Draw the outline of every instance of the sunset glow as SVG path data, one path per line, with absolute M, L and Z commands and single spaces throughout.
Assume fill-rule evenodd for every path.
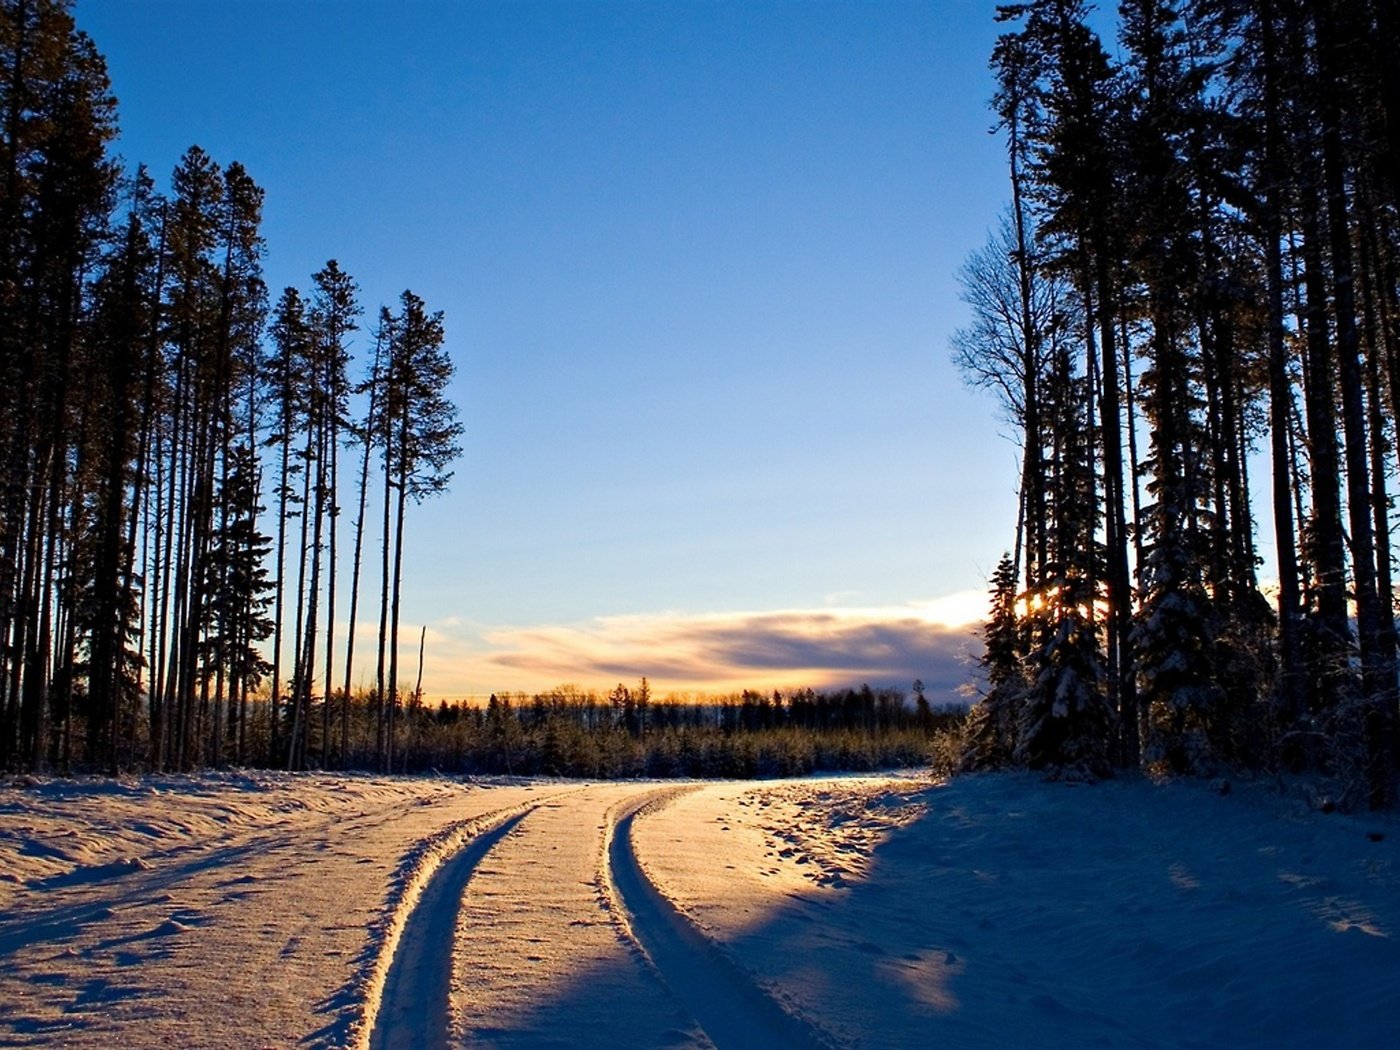
M 644 675 L 659 692 L 707 693 L 873 684 L 907 688 L 919 678 L 933 702 L 956 702 L 960 686 L 969 679 L 978 644 L 973 637 L 976 604 L 972 595 L 954 595 L 898 608 L 831 608 L 698 615 L 664 614 L 601 617 L 579 623 L 489 628 L 450 620 L 432 626 L 428 635 L 427 693 L 434 696 L 475 696 L 502 691 L 534 693 L 565 682 L 602 692 L 619 682 L 633 683 Z

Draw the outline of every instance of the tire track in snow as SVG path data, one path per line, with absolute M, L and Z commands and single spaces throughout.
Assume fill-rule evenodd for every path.
M 462 891 L 482 857 L 523 818 L 543 804 L 573 792 L 561 792 L 463 821 L 424 841 L 403 869 L 401 892 L 387 914 L 379 950 L 363 979 L 363 1006 L 350 1045 L 355 1050 L 427 1050 L 448 1045 L 453 940 Z
M 634 820 L 667 804 L 689 788 L 659 790 L 617 806 L 608 815 L 603 870 L 609 894 L 617 904 L 614 913 L 675 997 L 684 1005 L 719 1050 L 828 1050 L 839 1045 L 829 1034 L 787 1009 L 760 987 L 755 978 L 698 928 L 650 881 L 637 859 L 631 836 Z
M 424 888 L 421 897 L 408 916 L 384 982 L 376 1023 L 369 1042 L 371 1050 L 427 1050 L 448 1046 L 452 965 L 457 912 L 464 890 L 475 869 L 494 846 L 536 808 L 532 806 L 478 835 L 440 866 Z
M 608 815 L 616 805 L 652 795 L 655 784 L 591 783 L 581 793 L 540 806 L 490 852 L 468 884 L 458 918 L 451 1015 L 453 1046 L 493 1047 L 497 1050 L 563 1050 L 570 1047 L 628 1050 L 715 1050 L 694 1020 L 663 982 L 615 917 L 615 898 L 608 896 L 604 874 Z

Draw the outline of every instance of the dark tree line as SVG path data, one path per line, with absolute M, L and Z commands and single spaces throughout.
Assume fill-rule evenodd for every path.
M 1391 53 L 1400 25 L 1390 0 L 1124 0 L 1118 6 L 1116 59 L 1095 32 L 1084 0 L 1034 0 L 997 8 L 1006 29 L 993 54 L 996 117 L 1007 146 L 1012 201 L 1006 221 L 960 275 L 973 320 L 955 339 L 955 357 L 972 383 L 994 389 L 1015 426 L 1024 453 L 1014 547 L 993 577 L 993 615 L 986 629 L 988 692 L 974 713 L 966 760 L 973 767 L 1009 763 L 1094 775 L 1146 763 L 1191 772 L 1228 764 L 1326 770 L 1351 785 L 1353 801 L 1394 802 L 1398 675 L 1393 576 L 1395 421 L 1400 403 L 1400 76 Z M 1260 588 L 1261 546 L 1273 547 L 1278 588 Z M 1265 507 L 1251 504 L 1252 483 L 1271 492 Z
M 239 163 L 222 166 L 196 146 L 184 154 L 163 194 L 143 167 L 127 175 L 108 150 L 117 133 L 116 106 L 101 57 L 70 16 L 71 0 L 0 0 L 0 577 L 0 768 L 68 766 L 179 768 L 230 761 L 304 767 L 315 747 L 322 763 L 345 759 L 353 632 L 337 688 L 338 559 L 341 555 L 340 450 L 360 446 L 349 623 L 357 614 L 363 545 L 373 484 L 382 492 L 381 624 L 374 704 L 384 727 L 375 761 L 391 763 L 394 713 L 400 702 L 397 656 L 406 506 L 444 489 L 462 430 L 445 390 L 452 375 L 441 318 L 410 292 L 380 314 L 372 360 L 361 382 L 351 379 L 351 345 L 361 312 L 355 282 L 332 261 L 313 277 L 309 299 L 289 287 L 270 311 L 262 271 L 261 190 Z
M 902 690 L 870 688 L 822 691 L 807 689 L 768 694 L 751 691 L 724 697 L 653 698 L 646 678 L 635 689 L 620 684 L 605 696 L 566 687 L 540 694 L 492 695 L 487 705 L 441 703 L 436 709 L 410 706 L 405 715 L 413 727 L 404 747 L 405 768 L 461 772 L 594 777 L 749 777 L 801 775 L 818 771 L 859 771 L 931 765 L 943 772 L 951 768 L 962 711 L 933 711 L 916 682 L 916 703 L 910 707 Z

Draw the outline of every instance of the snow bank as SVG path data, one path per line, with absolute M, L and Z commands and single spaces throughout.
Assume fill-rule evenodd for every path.
M 799 783 L 753 788 L 723 784 L 697 791 L 638 827 L 638 846 L 653 876 L 685 911 L 772 989 L 854 1045 L 889 1048 L 930 1042 L 962 1047 L 1392 1047 L 1400 994 L 1400 880 L 1395 821 L 1322 814 L 1254 784 L 1221 797 L 1199 782 L 1157 785 L 1133 778 L 1086 787 L 1044 783 L 1027 775 L 965 777 L 920 791 L 854 782 L 845 791 Z

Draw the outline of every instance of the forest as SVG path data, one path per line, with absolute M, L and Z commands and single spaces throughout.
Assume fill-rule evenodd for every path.
M 762 702 L 738 696 L 646 723 L 627 701 L 548 693 L 473 709 L 428 706 L 398 655 L 408 508 L 446 489 L 465 429 L 450 398 L 445 319 L 409 290 L 367 321 L 355 280 L 332 259 L 302 287 L 271 295 L 262 278 L 261 190 L 244 166 L 189 148 L 166 186 L 114 156 L 118 110 L 102 57 L 74 21 L 71 0 L 4 0 L 0 30 L 0 674 L 0 768 L 179 769 L 242 763 L 282 768 L 450 768 L 587 773 L 858 768 L 960 756 L 962 769 L 1024 766 L 1064 777 L 1104 777 L 1121 768 L 1210 775 L 1223 767 L 1314 772 L 1338 779 L 1343 805 L 1394 805 L 1400 753 L 1394 587 L 1395 420 L 1400 403 L 1400 75 L 1387 55 L 1398 15 L 1381 0 L 1123 0 L 1113 19 L 1083 0 L 1000 4 L 992 120 L 1005 146 L 1010 205 L 957 276 L 969 311 L 953 350 L 967 383 L 991 391 L 1020 448 L 1019 511 L 992 585 L 981 695 L 955 748 L 943 719 L 870 693 L 822 695 L 834 722 L 804 723 L 805 692 Z M 357 621 L 378 622 L 370 688 L 352 689 Z
M 398 660 L 406 508 L 445 488 L 463 428 L 445 391 L 454 369 L 446 350 L 444 319 L 409 290 L 373 320 L 371 359 L 354 371 L 347 347 L 364 314 L 354 279 L 333 260 L 311 277 L 307 291 L 287 287 L 273 302 L 262 277 L 261 190 L 244 166 L 189 148 L 161 192 L 144 166 L 128 173 L 112 154 L 118 114 L 102 56 L 74 21 L 69 0 L 5 0 L 0 15 L 0 444 L 0 767 L 181 769 L 238 762 L 304 769 L 316 726 L 318 762 L 347 756 L 353 633 L 337 651 L 337 618 L 356 623 L 363 599 L 376 602 L 379 628 L 371 711 L 374 766 L 390 768 L 404 678 Z M 362 597 L 359 586 L 370 559 L 379 561 L 379 591 Z M 347 611 L 335 585 L 347 554 L 352 563 Z M 365 550 L 366 524 L 378 518 L 379 551 Z M 354 511 L 353 527 L 342 522 L 342 500 Z M 343 453 L 355 482 L 341 484 Z
M 1335 776 L 1344 805 L 1393 806 L 1397 762 L 1397 671 L 1394 586 L 1395 421 L 1400 411 L 1400 81 L 1391 49 L 1399 31 L 1396 5 L 1378 0 L 1123 0 L 1113 41 L 1100 38 L 1094 6 L 1077 0 L 1041 0 L 999 6 L 994 117 L 1006 148 L 1011 204 L 984 247 L 968 259 L 959 276 L 972 318 L 953 341 L 966 380 L 995 394 L 1021 449 L 1020 509 L 1009 551 L 992 576 L 992 615 L 984 630 L 987 686 L 968 727 L 964 767 L 1026 766 L 1065 776 L 1101 777 L 1120 767 L 1206 774 L 1230 766 Z

